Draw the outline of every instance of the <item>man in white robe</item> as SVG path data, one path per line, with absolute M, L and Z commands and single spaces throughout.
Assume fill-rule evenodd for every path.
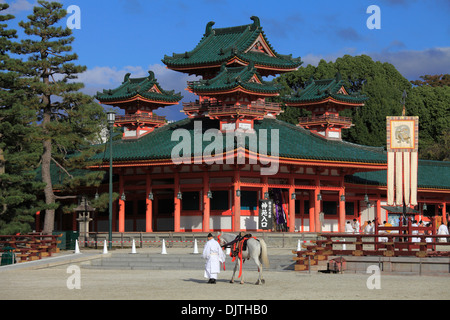
M 449 232 L 447 226 L 443 223 L 439 226 L 437 234 L 440 235 L 449 235 Z M 439 238 L 439 242 L 446 242 L 447 240 L 447 238 Z
M 374 233 L 373 230 L 372 223 L 369 219 L 368 223 L 364 229 L 364 233 L 369 234 Z
M 350 221 L 347 221 L 346 225 L 345 226 L 345 231 L 346 233 L 350 233 L 352 234 L 354 233 L 354 229 Z M 342 249 L 345 250 L 346 250 L 346 245 L 344 242 Z M 343 240 L 346 241 L 346 239 Z
M 411 241 L 414 242 L 420 242 L 420 238 L 418 237 L 412 237 Z M 418 227 L 417 220 L 413 220 L 413 222 L 411 226 L 414 227 Z M 412 234 L 416 235 L 419 234 L 418 230 L 416 229 L 412 231 Z
M 348 233 L 354 233 L 355 231 L 350 221 L 347 221 L 346 225 L 345 226 L 345 232 Z
M 221 247 L 218 242 L 214 239 L 212 234 L 210 232 L 208 235 L 208 240 L 204 248 L 203 253 L 203 258 L 206 259 L 204 276 L 209 279 L 208 283 L 216 283 L 217 276 L 220 271 L 220 264 L 225 262 L 226 257 Z
M 360 231 L 360 226 L 358 221 L 356 220 L 358 219 L 353 219 L 353 223 L 352 224 L 354 231 L 354 233 L 359 233 Z

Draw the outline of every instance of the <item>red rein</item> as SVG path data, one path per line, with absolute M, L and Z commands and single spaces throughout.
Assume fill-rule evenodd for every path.
M 243 261 L 242 252 L 244 241 L 249 239 L 252 238 L 256 239 L 256 237 L 248 237 L 250 238 L 245 238 L 238 242 L 239 243 L 234 243 L 232 249 L 230 253 L 230 257 L 232 257 L 232 262 L 234 262 L 236 258 L 233 254 L 234 251 L 235 253 L 236 245 L 239 245 L 238 256 L 241 262 L 240 265 L 239 275 L 238 278 L 240 278 L 242 274 L 242 269 Z M 218 236 L 219 245 L 221 242 L 220 237 L 220 233 Z M 225 271 L 225 261 L 223 264 L 223 268 Z
M 240 278 L 242 274 L 243 259 L 242 254 L 244 241 L 249 239 L 252 238 L 256 239 L 255 237 L 251 237 L 249 238 L 245 238 L 240 241 L 237 244 L 239 245 L 238 256 L 239 260 L 240 258 L 240 268 L 238 278 Z M 234 252 L 236 247 L 236 243 L 234 244 L 233 245 L 233 249 L 230 253 L 231 258 L 232 256 L 232 260 L 234 263 L 236 256 L 233 256 L 233 252 Z

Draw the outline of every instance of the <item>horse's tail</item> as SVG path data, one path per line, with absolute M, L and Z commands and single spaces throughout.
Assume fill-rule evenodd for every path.
M 264 266 L 264 267 L 269 268 L 269 262 L 267 250 L 267 246 L 264 240 L 263 239 L 259 239 L 259 240 L 261 247 L 261 252 L 260 257 L 262 262 Z

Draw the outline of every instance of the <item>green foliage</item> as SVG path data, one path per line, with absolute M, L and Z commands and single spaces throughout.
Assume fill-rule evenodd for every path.
M 448 159 L 449 148 L 447 135 L 450 127 L 450 86 L 432 86 L 427 85 L 415 87 L 409 92 L 406 102 L 406 107 L 407 115 L 419 115 L 419 150 L 422 158 L 437 160 L 443 160 Z
M 355 56 L 346 55 L 333 62 L 320 61 L 317 67 L 309 65 L 294 72 L 280 76 L 276 81 L 293 90 L 303 89 L 305 82 L 312 77 L 316 79 L 326 79 L 333 78 L 338 71 L 345 82 L 346 89 L 350 92 L 359 92 L 370 97 L 364 107 L 343 111 L 341 115 L 352 117 L 354 126 L 342 133 L 344 139 L 355 143 L 374 146 L 384 146 L 386 139 L 386 115 L 401 115 L 402 107 L 400 102 L 403 90 L 408 89 L 412 86 L 391 64 L 374 61 L 367 55 Z M 287 111 L 279 118 L 292 123 L 299 123 L 295 117 L 296 112 Z
M 414 86 L 398 72 L 392 64 L 374 61 L 367 55 L 353 56 L 346 55 L 333 62 L 320 61 L 317 67 L 309 65 L 298 69 L 297 71 L 282 75 L 275 80 L 286 88 L 283 93 L 291 93 L 304 87 L 306 82 L 312 77 L 316 79 L 326 79 L 333 78 L 338 71 L 346 82 L 346 87 L 349 92 L 359 91 L 369 97 L 364 107 L 343 111 L 341 115 L 352 117 L 354 126 L 343 132 L 343 138 L 348 141 L 360 144 L 374 146 L 386 146 L 386 116 L 402 116 L 402 91 L 407 90 L 406 109 L 406 115 L 419 116 L 419 150 L 421 158 L 436 159 L 444 159 L 448 158 L 437 151 L 445 146 L 444 130 L 450 127 L 450 100 L 448 82 L 448 75 L 428 76 L 420 77 L 426 81 L 412 82 L 418 86 Z M 286 111 L 279 118 L 294 124 L 298 124 L 298 117 L 306 115 L 304 110 L 291 110 L 296 108 L 286 107 Z
M 439 75 L 429 75 L 421 76 L 419 77 L 423 80 L 416 80 L 410 82 L 413 84 L 419 86 L 424 86 L 439 87 L 450 86 L 450 74 L 441 74 Z
M 19 24 L 30 38 L 22 40 L 15 51 L 29 58 L 24 63 L 23 74 L 28 78 L 28 86 L 41 100 L 33 106 L 40 124 L 34 127 L 39 133 L 39 140 L 42 144 L 43 148 L 41 163 L 42 180 L 46 185 L 44 189 L 45 201 L 47 205 L 53 205 L 60 196 L 54 193 L 51 168 L 53 162 L 66 173 L 69 178 L 68 189 L 63 185 L 60 189 L 62 193 L 72 190 L 76 187 L 100 184 L 99 173 L 95 174 L 84 175 L 75 179 L 70 172 L 82 169 L 89 165 L 86 160 L 95 152 L 90 147 L 90 143 L 100 131 L 101 125 L 104 124 L 105 117 L 102 107 L 94 102 L 92 97 L 79 93 L 84 84 L 72 81 L 77 78 L 77 74 L 86 70 L 85 66 L 76 65 L 74 61 L 78 58 L 76 54 L 71 52 L 71 44 L 74 38 L 70 29 L 60 25 L 60 20 L 65 17 L 67 13 L 60 3 L 40 0 L 26 22 L 22 21 Z M 44 232 L 52 232 L 54 224 L 54 209 L 46 209 Z
M 102 107 L 93 101 L 92 97 L 78 91 L 83 88 L 83 84 L 75 81 L 78 74 L 86 70 L 86 66 L 79 66 L 75 62 L 78 58 L 70 46 L 74 39 L 71 31 L 61 20 L 67 13 L 61 3 L 39 0 L 28 20 L 19 22 L 27 37 L 17 42 L 9 41 L 16 37 L 16 33 L 5 29 L 5 25 L 0 25 L 2 62 L 1 67 L 9 72 L 0 73 L 1 85 L 1 134 L 0 149 L 3 149 L 6 161 L 6 172 L 1 182 L 25 191 L 21 194 L 1 190 L 0 203 L 4 204 L 4 217 L 9 216 L 0 227 L 10 232 L 13 221 L 30 222 L 30 219 L 23 219 L 15 208 L 22 203 L 21 212 L 35 212 L 39 209 L 45 209 L 44 232 L 52 232 L 54 224 L 54 212 L 60 205 L 59 200 L 74 196 L 73 191 L 80 187 L 100 185 L 103 172 L 88 172 L 85 167 L 96 164 L 87 161 L 97 150 L 91 145 L 105 124 L 106 118 Z M 22 59 L 12 59 L 7 56 L 8 51 L 18 54 Z M 55 179 L 55 168 L 63 174 L 64 179 Z M 3 16 L 1 21 L 12 19 L 12 16 Z M 59 192 L 54 193 L 56 181 Z M 41 175 L 35 178 L 37 171 Z M 0 3 L 1 8 L 7 6 Z
M 11 41 L 16 38 L 16 31 L 8 29 L 7 22 L 15 17 L 11 15 L 0 14 L 0 54 L 1 58 L 0 67 L 0 171 L 0 234 L 25 233 L 32 231 L 30 223 L 34 222 L 34 214 L 43 208 L 43 203 L 36 197 L 42 189 L 43 184 L 35 180 L 33 171 L 36 167 L 40 158 L 42 146 L 35 141 L 35 137 L 29 124 L 35 121 L 35 115 L 29 106 L 37 100 L 22 86 L 19 71 L 22 65 L 20 60 L 11 58 L 10 53 L 15 44 Z M 0 4 L 0 12 L 8 8 L 8 4 Z

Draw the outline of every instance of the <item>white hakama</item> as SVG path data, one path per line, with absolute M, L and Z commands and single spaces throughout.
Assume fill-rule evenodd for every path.
M 221 247 L 217 241 L 211 238 L 206 244 L 203 251 L 203 258 L 206 259 L 204 277 L 210 279 L 217 279 L 217 276 L 220 271 L 220 264 L 225 262 L 226 257 Z

